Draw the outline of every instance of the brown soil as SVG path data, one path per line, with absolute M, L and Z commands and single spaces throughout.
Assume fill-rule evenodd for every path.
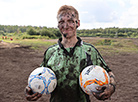
M 10 44 L 12 45 L 10 45 L 5 43 L 3 45 L 1 41 L 0 44 L 0 102 L 27 102 L 24 95 L 24 89 L 27 84 L 27 80 L 30 73 L 32 71 L 40 65 L 43 59 L 43 53 L 41 52 L 37 52 L 33 50 L 32 50 L 28 47 L 19 46 Z M 107 102 L 137 102 L 138 100 L 138 52 L 137 54 L 133 54 L 127 53 L 128 54 L 123 54 L 108 56 L 103 56 L 105 60 L 114 73 L 116 77 L 117 85 L 116 92 L 112 95 L 111 100 L 104 101 Z M 45 96 L 43 96 L 36 102 L 49 102 L 49 95 Z M 102 102 L 97 100 L 92 96 L 91 97 L 92 102 Z

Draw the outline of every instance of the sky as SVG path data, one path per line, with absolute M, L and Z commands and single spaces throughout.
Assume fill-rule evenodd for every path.
M 0 25 L 11 25 L 26 26 L 30 25 L 32 26 L 36 26 L 57 27 L 57 20 L 56 18 L 58 9 L 63 5 L 70 5 L 74 7 L 78 10 L 79 13 L 80 25 L 79 29 L 84 29 L 103 28 L 115 27 L 124 28 L 138 28 L 138 0 L 0 0 Z

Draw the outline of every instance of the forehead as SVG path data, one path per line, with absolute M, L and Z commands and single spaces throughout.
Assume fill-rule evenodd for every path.
M 57 18 L 59 19 L 57 20 L 60 20 L 64 18 L 68 18 L 71 19 L 69 18 L 75 19 L 76 17 L 75 13 L 73 12 L 63 12 L 59 14 Z

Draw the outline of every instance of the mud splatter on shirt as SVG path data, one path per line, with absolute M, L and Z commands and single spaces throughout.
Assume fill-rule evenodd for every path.
M 62 39 L 59 39 L 58 44 L 55 45 L 48 48 L 45 53 L 44 56 L 44 60 L 42 64 L 42 66 L 49 67 L 55 72 L 57 79 L 57 86 L 56 88 L 51 94 L 50 102 L 90 102 L 89 98 L 88 98 L 89 96 L 85 94 L 82 90 L 79 85 L 79 76 L 81 72 L 86 66 L 93 65 L 98 65 L 104 68 L 107 72 L 111 71 L 96 48 L 90 44 L 88 44 L 84 42 L 78 37 L 78 41 L 74 47 L 72 48 L 64 48 L 64 47 L 61 43 Z

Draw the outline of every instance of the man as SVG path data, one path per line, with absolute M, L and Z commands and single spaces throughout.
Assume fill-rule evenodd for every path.
M 98 65 L 104 68 L 108 73 L 110 77 L 110 83 L 109 85 L 105 85 L 101 87 L 97 87 L 97 90 L 102 90 L 103 92 L 99 94 L 95 93 L 92 94 L 99 100 L 104 100 L 109 99 L 112 94 L 114 93 L 115 89 L 115 84 L 114 75 L 108 67 L 101 56 L 97 49 L 93 46 L 82 41 L 76 34 L 77 29 L 80 25 L 79 15 L 77 10 L 73 7 L 72 6 L 64 5 L 59 10 L 57 16 L 58 23 L 58 27 L 61 33 L 62 36 L 63 37 L 59 39 L 58 44 L 52 46 L 47 49 L 44 55 L 44 59 L 42 65 L 42 66 L 51 68 L 55 73 L 57 78 L 57 86 L 56 88 L 51 94 L 50 102 L 90 102 L 89 96 L 83 92 L 79 85 L 79 76 L 81 72 L 86 66 L 93 65 Z M 30 88 L 27 86 L 25 92 L 26 90 L 26 99 L 30 101 L 39 99 L 42 95 L 38 93 L 33 94 Z

